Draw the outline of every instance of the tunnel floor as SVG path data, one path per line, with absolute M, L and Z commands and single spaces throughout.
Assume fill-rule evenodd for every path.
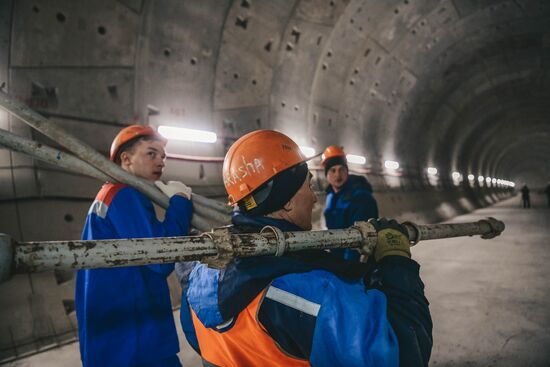
M 463 238 L 440 240 L 422 243 L 412 250 L 413 256 L 422 266 L 421 274 L 425 283 L 434 325 L 434 345 L 430 366 L 550 366 L 550 360 L 550 256 L 550 210 L 547 205 L 546 195 L 532 195 L 532 209 L 520 208 L 520 196 L 516 196 L 492 206 L 477 210 L 469 214 L 454 218 L 452 222 L 473 221 L 491 216 L 505 222 L 506 228 L 500 237 L 490 240 L 475 238 Z
M 490 216 L 506 222 L 506 229 L 501 236 L 491 240 L 483 240 L 478 237 L 438 240 L 421 243 L 412 250 L 413 256 L 421 265 L 421 274 L 425 284 L 434 323 L 434 345 L 430 366 L 548 366 L 550 362 L 550 257 L 550 210 L 547 206 L 546 197 L 541 195 L 532 195 L 532 209 L 520 208 L 520 197 L 516 196 L 492 206 L 454 218 L 452 222 L 473 221 Z M 8 365 L 22 367 L 76 366 L 80 364 L 77 342 L 57 349 L 14 362 Z M 180 328 L 180 339 L 182 343 L 181 359 L 184 366 L 200 366 L 200 360 L 183 341 Z M 175 312 L 176 321 L 179 315 Z

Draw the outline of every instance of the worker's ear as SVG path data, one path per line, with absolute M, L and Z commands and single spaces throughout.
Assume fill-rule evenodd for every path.
M 287 212 L 291 211 L 294 207 L 293 197 L 282 207 L 284 208 L 281 208 Z
M 127 166 L 130 164 L 130 158 L 131 154 L 127 151 L 123 151 L 120 155 L 120 164 L 122 167 Z

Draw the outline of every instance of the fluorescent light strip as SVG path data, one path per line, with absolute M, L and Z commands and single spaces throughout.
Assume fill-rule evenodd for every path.
M 350 163 L 362 165 L 366 163 L 366 157 L 358 155 L 351 154 L 347 154 L 346 157 L 347 161 Z
M 384 166 L 388 169 L 393 170 L 397 170 L 399 167 L 399 163 L 395 161 L 387 160 L 384 162 Z
M 432 176 L 433 176 L 437 175 L 438 171 L 437 168 L 433 167 L 428 167 L 427 169 L 427 173 Z
M 210 143 L 214 143 L 217 141 L 217 137 L 214 132 L 184 128 L 177 127 L 171 126 L 159 126 L 158 131 L 162 136 L 168 139 L 173 140 L 190 141 L 195 142 Z
M 315 155 L 315 149 L 311 147 L 305 146 L 299 146 L 299 147 L 301 151 L 306 157 L 310 157 Z

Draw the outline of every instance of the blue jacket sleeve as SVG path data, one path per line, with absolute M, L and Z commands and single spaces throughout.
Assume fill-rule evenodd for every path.
M 182 236 L 188 233 L 192 211 L 192 202 L 183 197 L 175 194 L 170 200 L 170 204 L 166 211 L 163 223 L 157 219 L 152 203 L 142 194 L 133 188 L 129 187 L 125 187 L 119 191 L 113 199 L 108 211 L 107 215 L 119 238 L 144 238 L 178 236 Z M 149 265 L 146 267 L 153 271 L 168 276 L 174 268 L 174 264 L 160 264 L 158 265 Z
M 402 365 L 411 366 L 428 366 L 430 356 L 433 343 L 432 334 L 432 322 L 429 309 L 429 303 L 424 294 L 424 285 L 419 275 L 419 265 L 413 260 L 399 256 L 387 256 L 379 262 L 368 280 L 369 286 L 379 289 L 386 295 L 388 302 L 388 317 L 399 342 L 400 348 L 399 352 Z
M 276 279 L 267 291 L 259 312 L 259 320 L 271 336 L 285 352 L 298 358 L 309 359 L 312 366 L 398 366 L 399 349 L 397 339 L 388 320 L 386 298 L 383 293 L 375 289 L 366 291 L 362 280 L 352 283 L 344 281 L 332 274 L 325 271 L 316 270 L 305 274 L 292 274 Z

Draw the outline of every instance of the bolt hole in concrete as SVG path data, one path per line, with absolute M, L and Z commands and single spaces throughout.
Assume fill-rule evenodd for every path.
M 118 94 L 118 89 L 116 85 L 109 85 L 107 88 L 109 93 L 112 97 L 116 97 Z
M 205 177 L 205 172 L 204 165 L 202 164 L 200 164 L 199 171 L 199 179 L 203 180 Z
M 107 32 L 105 27 L 103 26 L 99 26 L 97 29 L 98 34 L 103 35 L 107 34 L 105 33 Z
M 192 58 L 191 58 L 190 62 L 192 65 L 196 65 L 197 61 L 198 60 L 194 57 Z
M 248 21 L 248 19 L 240 16 L 239 15 L 236 19 L 235 25 L 244 29 L 247 29 Z
M 38 13 L 40 12 L 40 8 L 38 6 L 34 5 L 32 8 L 33 12 Z
M 167 49 L 164 49 L 163 53 L 165 57 L 169 57 L 171 54 L 171 50 L 169 48 L 165 48 Z
M 252 84 L 255 85 L 257 84 L 257 82 L 254 78 L 254 80 L 252 80 Z
M 296 45 L 299 41 L 301 33 L 295 26 L 292 30 L 291 35 L 293 38 L 294 36 L 294 42 Z
M 60 12 L 59 11 L 56 15 L 56 17 L 57 21 L 61 23 L 65 22 L 66 18 L 64 14 Z
M 71 214 L 67 213 L 68 214 L 65 214 L 64 218 L 65 222 L 68 222 L 69 223 L 73 221 L 74 219 L 74 218 Z
M 264 47 L 264 49 L 268 52 L 272 51 L 271 50 L 273 41 L 271 40 L 269 40 Z

